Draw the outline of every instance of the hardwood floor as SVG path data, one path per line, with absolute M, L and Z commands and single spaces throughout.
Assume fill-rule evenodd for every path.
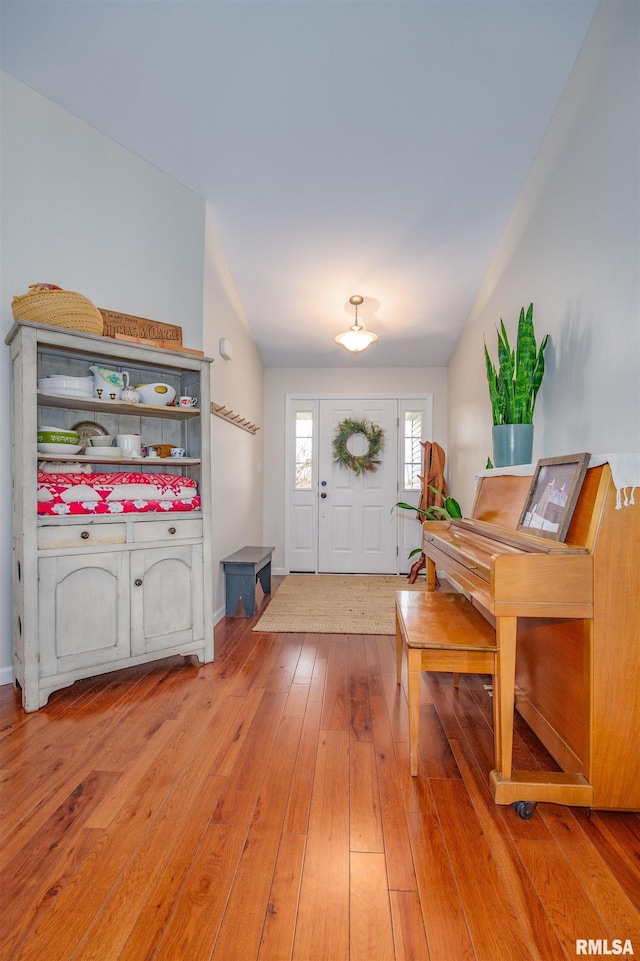
M 25 716 L 12 686 L 0 688 L 0 796 L 2 804 L 0 960 L 5 961 L 201 961 L 280 961 L 408 959 L 415 961 L 512 961 L 572 959 L 581 952 L 576 939 L 599 940 L 601 954 L 620 946 L 640 956 L 640 815 L 596 812 L 540 804 L 530 822 L 492 801 L 486 784 L 492 753 L 490 694 L 481 676 L 462 676 L 456 693 L 450 675 L 422 675 L 419 777 L 409 777 L 407 698 L 395 681 L 394 639 L 386 636 L 252 633 L 253 619 L 226 619 L 216 627 L 216 661 L 206 666 L 182 657 L 81 682 L 53 695 L 44 710 Z M 514 755 L 523 766 L 554 766 L 525 724 L 518 720 Z

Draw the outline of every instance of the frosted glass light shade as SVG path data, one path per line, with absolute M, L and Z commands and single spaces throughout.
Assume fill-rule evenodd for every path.
M 360 326 L 353 326 L 347 331 L 336 336 L 335 340 L 351 352 L 358 352 L 363 350 L 378 339 L 376 334 L 365 330 Z

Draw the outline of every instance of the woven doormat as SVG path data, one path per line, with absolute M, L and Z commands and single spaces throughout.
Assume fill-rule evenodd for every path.
M 332 575 L 292 574 L 286 576 L 274 594 L 267 609 L 253 629 L 261 632 L 395 634 L 395 592 L 399 590 L 425 590 L 423 578 L 414 585 L 409 585 L 406 576 L 378 575 Z

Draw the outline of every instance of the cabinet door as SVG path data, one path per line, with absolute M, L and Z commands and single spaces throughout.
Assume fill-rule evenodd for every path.
M 131 552 L 131 644 L 133 656 L 159 651 L 171 652 L 177 646 L 193 642 L 201 642 L 204 635 L 203 610 L 203 574 L 201 545 L 187 545 L 179 547 L 138 550 Z
M 40 675 L 44 677 L 99 665 L 129 656 L 129 614 L 128 559 L 125 552 L 62 556 L 41 558 L 39 562 L 40 599 L 39 607 Z

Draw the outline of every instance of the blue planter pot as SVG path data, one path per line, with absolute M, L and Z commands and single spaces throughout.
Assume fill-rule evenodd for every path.
M 505 424 L 492 427 L 493 449 L 494 456 L 493 461 L 494 467 L 503 467 L 532 463 L 533 435 L 533 424 Z

